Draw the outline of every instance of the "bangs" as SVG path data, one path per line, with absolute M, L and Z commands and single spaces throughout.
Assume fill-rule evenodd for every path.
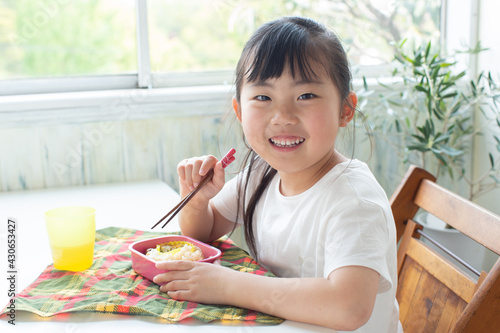
M 253 44 L 253 48 L 247 53 L 245 78 L 247 82 L 263 81 L 281 76 L 286 66 L 289 67 L 293 78 L 297 76 L 301 79 L 309 82 L 318 80 L 318 76 L 313 69 L 313 63 L 322 64 L 317 54 L 321 53 L 318 46 L 314 45 L 311 41 L 308 31 L 302 27 L 290 22 L 281 26 L 269 26 L 264 38 Z
M 255 31 L 244 47 L 236 68 L 235 79 L 236 92 L 235 97 L 239 102 L 242 87 L 245 82 L 260 82 L 281 77 L 285 69 L 289 69 L 294 80 L 298 79 L 308 82 L 317 82 L 324 73 L 332 80 L 342 99 L 346 99 L 350 91 L 352 79 L 345 51 L 338 37 L 324 26 L 310 19 L 298 17 L 286 17 L 265 24 Z

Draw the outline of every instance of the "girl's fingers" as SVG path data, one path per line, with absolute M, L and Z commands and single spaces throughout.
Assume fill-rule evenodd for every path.
M 207 158 L 203 160 L 203 162 L 200 167 L 199 172 L 200 176 L 202 176 L 202 177 L 206 175 L 210 169 L 212 169 L 217 162 L 218 162 L 217 158 L 211 155 L 205 157 Z
M 193 186 L 193 182 L 192 178 L 193 168 L 194 168 L 193 164 L 186 164 L 184 168 L 184 183 L 191 189 Z
M 187 291 L 181 290 L 170 290 L 170 291 L 163 287 L 160 287 L 160 290 L 167 293 L 172 299 L 179 301 L 183 301 L 188 299 L 189 298 L 184 295 L 188 294 Z
M 171 261 L 161 261 L 155 264 L 156 268 L 163 270 L 174 271 L 184 271 L 192 268 L 195 264 L 193 261 L 178 260 L 175 260 Z
M 168 283 L 175 280 L 186 280 L 189 275 L 188 271 L 194 267 L 193 262 L 189 261 L 175 260 L 177 261 L 165 261 L 156 263 L 156 268 L 167 271 L 157 275 L 153 278 L 153 282 L 159 284 L 163 284 Z
M 178 166 L 177 169 L 181 186 L 184 185 L 187 189 L 192 190 L 199 184 L 208 171 L 214 167 L 218 161 L 215 156 L 209 155 L 207 156 L 195 157 L 181 161 Z
M 230 275 L 235 271 L 220 265 L 198 262 L 183 261 L 175 262 L 167 262 L 157 263 L 156 268 L 167 268 L 171 270 L 158 275 L 154 278 L 154 282 L 160 285 L 160 291 L 167 292 L 170 297 L 179 300 L 185 300 L 202 303 L 222 304 L 223 300 L 224 291 L 228 283 L 231 279 Z
M 202 177 L 200 174 L 200 168 L 203 162 L 203 161 L 199 159 L 195 159 L 191 164 L 188 164 L 188 168 L 186 170 L 186 181 L 188 185 L 189 185 L 191 190 L 195 188 L 199 183 Z
M 221 188 L 224 186 L 225 182 L 225 172 L 221 162 L 220 161 L 216 163 L 214 167 L 214 173 L 213 180 L 212 180 L 217 187 Z
M 193 158 L 184 160 L 180 162 L 177 169 L 179 178 L 185 186 L 187 186 L 191 191 L 196 185 L 194 184 L 198 183 L 201 178 L 199 174 L 199 170 L 203 161 L 199 160 L 203 157 L 199 158 Z

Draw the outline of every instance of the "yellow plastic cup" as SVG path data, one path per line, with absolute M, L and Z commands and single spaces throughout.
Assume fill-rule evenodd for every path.
M 92 265 L 93 260 L 95 237 L 95 209 L 90 207 L 82 206 L 67 206 L 49 210 L 44 214 L 52 254 L 54 267 L 59 270 L 76 271 L 80 271 L 88 269 Z

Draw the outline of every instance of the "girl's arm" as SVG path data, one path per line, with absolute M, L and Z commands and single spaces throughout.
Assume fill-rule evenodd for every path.
M 181 197 L 183 198 L 200 183 L 202 179 L 212 167 L 214 170 L 214 175 L 211 181 L 202 188 L 179 213 L 179 224 L 183 235 L 189 236 L 205 242 L 209 242 L 217 239 L 231 231 L 234 225 L 234 223 L 224 218 L 211 206 L 210 201 L 222 188 L 225 182 L 225 174 L 221 162 L 217 160 L 214 156 L 205 156 L 198 158 L 194 158 L 182 161 L 178 166 L 177 170 L 179 175 L 180 193 Z
M 182 216 L 179 217 L 179 222 L 182 234 L 199 240 L 208 243 L 216 240 L 232 231 L 234 227 L 234 222 L 231 221 L 224 218 L 210 203 L 205 204 L 205 208 L 198 210 L 195 208 L 190 208 L 186 209 L 187 204 L 181 211 Z
M 174 299 L 191 301 L 212 304 L 226 304 L 255 310 L 291 320 L 319 325 L 341 330 L 353 330 L 359 328 L 368 321 L 373 310 L 379 282 L 379 274 L 371 269 L 359 266 L 351 266 L 340 268 L 332 272 L 327 279 L 321 278 L 274 278 L 239 272 L 217 265 L 192 262 L 173 261 L 157 263 L 157 268 L 171 270 L 154 278 L 156 283 L 168 283 L 160 288 Z
M 245 308 L 249 308 L 287 319 L 333 328 L 337 330 L 354 330 L 365 324 L 371 316 L 375 302 L 379 280 L 379 273 L 368 268 L 357 266 L 351 266 L 338 269 L 331 273 L 328 279 L 320 278 L 269 278 L 252 274 L 246 274 L 229 284 L 227 294 L 230 304 Z

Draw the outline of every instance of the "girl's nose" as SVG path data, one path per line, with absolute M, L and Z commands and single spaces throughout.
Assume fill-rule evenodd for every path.
M 271 120 L 271 124 L 274 125 L 278 125 L 282 126 L 291 125 L 295 124 L 297 122 L 297 118 L 294 111 L 292 106 L 282 105 L 284 106 L 277 107 L 275 108 L 273 116 Z

